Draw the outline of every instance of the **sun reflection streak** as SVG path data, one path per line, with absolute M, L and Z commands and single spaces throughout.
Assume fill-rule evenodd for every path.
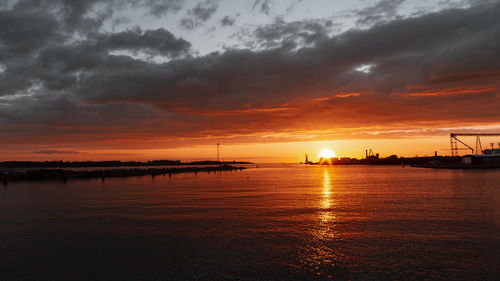
M 322 196 L 323 200 L 321 202 L 321 206 L 323 209 L 327 209 L 330 208 L 331 204 L 330 199 L 331 191 L 331 187 L 330 176 L 327 170 L 325 168 L 323 178 L 323 187 Z
M 342 249 L 337 242 L 343 239 L 341 232 L 337 229 L 339 220 L 336 208 L 341 204 L 337 200 L 339 195 L 335 189 L 336 185 L 335 178 L 338 170 L 331 166 L 324 166 L 322 173 L 315 174 L 318 178 L 317 184 L 315 190 L 315 206 L 316 210 L 313 224 L 311 230 L 311 234 L 310 239 L 306 239 L 306 242 L 300 253 L 305 267 L 320 276 L 331 279 L 341 270 L 344 262 L 345 256 Z
M 320 203 L 321 209 L 320 214 L 320 218 L 322 223 L 326 223 L 332 220 L 333 219 L 333 215 L 331 209 L 333 204 L 332 195 L 332 189 L 331 180 L 328 168 L 325 168 L 323 174 L 323 180 L 322 199 Z
M 308 268 L 319 275 L 331 278 L 335 272 L 337 267 L 336 262 L 342 257 L 337 255 L 339 255 L 340 249 L 335 248 L 333 241 L 340 239 L 339 234 L 336 228 L 337 216 L 333 213 L 336 205 L 334 189 L 332 183 L 332 177 L 331 173 L 335 170 L 330 167 L 323 167 L 323 174 L 322 185 L 319 185 L 317 190 L 319 199 L 317 206 L 318 211 L 317 216 L 317 221 L 314 226 L 312 233 L 312 239 L 305 249 L 303 256 L 304 262 Z

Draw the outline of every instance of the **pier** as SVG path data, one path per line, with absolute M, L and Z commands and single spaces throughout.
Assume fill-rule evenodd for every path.
M 210 172 L 237 171 L 241 171 L 247 168 L 240 166 L 236 166 L 224 164 L 219 166 L 199 167 L 157 168 L 129 168 L 107 169 L 101 169 L 85 171 L 81 171 L 62 169 L 28 169 L 24 171 L 15 171 L 3 172 L 0 179 L 1 179 L 5 185 L 9 181 L 26 181 L 49 180 L 60 180 L 66 182 L 70 179 L 81 178 L 100 178 L 103 182 L 105 178 L 118 177 L 143 176 L 149 175 L 153 177 L 157 175 L 170 175 L 180 173 L 192 173 L 197 174 L 203 172 L 212 173 Z

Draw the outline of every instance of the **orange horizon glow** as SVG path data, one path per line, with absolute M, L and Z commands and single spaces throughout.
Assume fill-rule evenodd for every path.
M 177 106 L 168 109 L 187 118 L 184 122 L 169 122 L 167 118 L 158 118 L 136 123 L 132 120 L 114 125 L 56 123 L 41 127 L 35 123 L 2 126 L 5 132 L 18 132 L 4 135 L 0 152 L 0 161 L 105 161 L 110 160 L 133 161 L 168 160 L 194 161 L 201 160 L 216 160 L 216 143 L 221 143 L 221 161 L 247 161 L 259 163 L 295 163 L 304 162 L 304 155 L 308 153 L 310 162 L 333 157 L 364 158 L 366 149 L 371 149 L 382 157 L 393 155 L 403 157 L 449 155 L 449 132 L 474 132 L 495 133 L 500 131 L 500 124 L 494 120 L 489 123 L 484 118 L 491 119 L 489 112 L 498 108 L 495 102 L 484 102 L 474 115 L 467 111 L 473 107 L 462 101 L 464 109 L 450 113 L 441 105 L 445 98 L 464 95 L 494 101 L 491 93 L 499 90 L 500 86 L 488 85 L 474 86 L 433 87 L 428 85 L 408 86 L 404 92 L 392 92 L 389 99 L 376 99 L 377 93 L 372 91 L 342 91 L 314 93 L 314 97 L 304 99 L 298 98 L 275 104 L 247 105 L 236 108 L 216 109 Z M 317 154 L 324 148 L 331 150 L 333 156 Z M 465 117 L 457 117 L 455 112 L 465 113 Z M 426 106 L 427 110 L 416 110 L 421 106 Z M 430 101 L 419 105 L 426 99 Z
M 369 126 L 339 129 L 324 129 L 274 132 L 234 135 L 229 134 L 224 137 L 217 137 L 208 134 L 204 136 L 168 138 L 155 137 L 145 134 L 116 135 L 114 139 L 98 138 L 98 134 L 87 138 L 76 134 L 70 138 L 48 139 L 42 137 L 22 138 L 6 143 L 5 138 L 0 155 L 0 161 L 108 161 L 112 160 L 129 161 L 171 160 L 192 161 L 217 159 L 216 144 L 220 142 L 220 160 L 225 161 L 246 161 L 258 163 L 299 163 L 305 161 L 305 154 L 309 154 L 309 160 L 316 162 L 320 160 L 319 152 L 326 148 L 332 151 L 334 157 L 364 158 L 366 149 L 371 149 L 382 157 L 387 157 L 395 154 L 400 157 L 433 156 L 437 151 L 437 155 L 450 155 L 449 132 L 470 131 L 492 132 L 500 131 L 500 124 L 438 129 L 425 129 L 426 124 L 414 124 L 412 128 L 396 127 L 389 128 Z M 483 143 L 497 143 L 499 139 L 495 140 L 483 139 Z M 471 145 L 475 145 L 475 139 L 466 141 Z M 459 151 L 465 155 L 469 151 Z M 426 132 L 429 135 L 418 135 Z
M 398 139 L 358 139 L 323 141 L 265 143 L 227 144 L 221 141 L 220 150 L 220 161 L 247 161 L 257 163 L 299 163 L 304 161 L 305 153 L 310 155 L 309 161 L 319 161 L 318 153 L 326 147 L 335 152 L 334 157 L 364 158 L 366 149 L 371 149 L 382 157 L 386 157 L 395 154 L 401 157 L 428 156 L 433 156 L 436 151 L 440 155 L 449 155 L 449 137 L 445 136 Z M 212 144 L 198 145 L 157 149 L 140 149 L 136 148 L 124 149 L 101 149 L 89 148 L 85 149 L 67 148 L 32 147 L 27 151 L 22 152 L 11 150 L 1 155 L 0 161 L 50 161 L 54 160 L 71 161 L 104 161 L 108 160 L 135 161 L 168 160 L 194 161 L 199 160 L 216 160 L 217 155 L 216 148 L 216 141 Z M 35 153 L 35 151 L 48 153 Z M 489 143 L 486 139 L 484 143 Z

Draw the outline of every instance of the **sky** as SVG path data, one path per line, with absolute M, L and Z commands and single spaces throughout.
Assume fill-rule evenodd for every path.
M 257 162 L 302 162 L 305 152 L 315 157 L 322 148 L 330 148 L 340 157 L 362 157 L 368 148 L 385 156 L 396 154 L 402 156 L 449 154 L 449 133 L 454 132 L 500 133 L 500 0 L 444 0 L 438 1 L 386 0 L 136 0 L 0 0 L 0 160 L 91 160 L 216 159 L 216 143 L 221 143 L 221 158 L 225 160 L 245 160 Z M 489 138 L 483 143 L 498 142 Z

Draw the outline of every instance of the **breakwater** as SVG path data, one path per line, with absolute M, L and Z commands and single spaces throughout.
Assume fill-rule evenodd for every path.
M 66 181 L 73 178 L 100 178 L 103 180 L 108 177 L 118 177 L 141 176 L 149 175 L 153 177 L 157 175 L 170 175 L 180 173 L 192 173 L 196 174 L 199 172 L 213 173 L 227 171 L 240 171 L 247 168 L 243 167 L 230 165 L 220 165 L 222 166 L 198 167 L 161 168 L 143 168 L 103 169 L 84 171 L 80 171 L 61 169 L 30 169 L 23 171 L 8 171 L 0 174 L 0 180 L 5 184 L 10 181 L 26 181 L 49 180 L 59 180 Z
M 100 167 L 134 167 L 157 166 L 208 166 L 231 165 L 254 164 L 250 162 L 240 161 L 209 161 L 211 160 L 200 161 L 182 162 L 179 160 L 154 160 L 152 161 L 139 162 L 137 161 L 63 161 L 8 161 L 0 162 L 0 168 L 74 168 L 91 167 L 95 168 Z

